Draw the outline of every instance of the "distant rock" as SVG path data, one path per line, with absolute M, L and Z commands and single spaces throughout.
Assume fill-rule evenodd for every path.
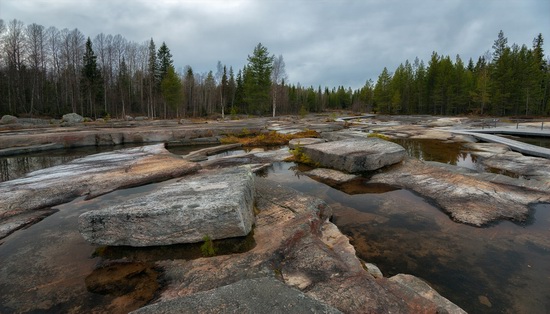
M 126 121 L 133 121 L 134 119 L 132 116 L 128 115 L 126 115 L 125 118 Z
M 133 119 L 136 121 L 144 121 L 149 119 L 148 117 L 144 116 L 138 116 Z
M 63 115 L 62 120 L 62 121 L 67 123 L 69 124 L 73 124 L 80 123 L 84 121 L 84 119 L 82 116 L 75 113 L 71 113 Z
M 14 124 L 18 122 L 18 118 L 14 116 L 10 115 L 4 115 L 0 120 L 0 124 Z
M 390 165 L 401 162 L 406 157 L 406 152 L 403 147 L 395 143 L 375 138 L 366 138 L 362 140 L 343 140 L 331 142 L 309 145 L 303 147 L 303 153 L 322 166 L 352 173 L 356 173 L 375 170 Z
M 296 289 L 290 287 L 275 278 L 265 277 L 259 278 L 242 280 L 225 286 L 160 303 L 149 305 L 132 312 L 133 314 L 174 313 L 287 313 L 343 313 L 338 310 L 311 297 Z
M 289 141 L 289 145 L 288 143 L 290 149 L 294 149 L 298 146 L 304 146 L 314 144 L 323 143 L 327 141 L 325 139 L 317 138 L 296 138 L 298 139 L 293 139 Z
M 254 178 L 249 166 L 243 166 L 208 172 L 186 178 L 164 186 L 150 194 L 110 207 L 86 212 L 79 217 L 79 231 L 86 240 L 94 244 L 105 245 L 152 246 L 202 242 L 205 236 L 209 236 L 212 240 L 234 237 L 246 236 L 251 230 L 254 222 L 253 206 L 254 198 Z

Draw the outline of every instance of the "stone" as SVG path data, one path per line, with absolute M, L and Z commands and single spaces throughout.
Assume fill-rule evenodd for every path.
M 125 118 L 126 121 L 133 121 L 134 119 L 132 116 L 128 115 L 126 115 Z
M 425 282 L 417 277 L 411 275 L 405 274 L 397 274 L 388 280 L 394 282 L 404 287 L 413 291 L 417 294 L 435 303 L 438 307 L 438 313 L 461 314 L 466 314 L 466 312 L 456 305 L 447 299 L 443 297 L 436 291 Z M 444 311 L 440 310 L 443 309 Z
M 356 173 L 375 170 L 390 165 L 401 162 L 406 157 L 406 150 L 401 146 L 391 142 L 376 138 L 366 138 L 363 140 L 345 140 L 309 145 L 303 147 L 303 153 L 323 167 L 333 168 L 351 173 Z
M 382 183 L 395 185 L 412 190 L 425 197 L 432 200 L 456 221 L 477 226 L 483 226 L 502 219 L 518 221 L 525 221 L 529 214 L 529 205 L 542 202 L 550 202 L 550 193 L 512 185 L 507 182 L 487 176 L 474 175 L 460 171 L 456 172 L 446 167 L 437 166 L 414 159 L 407 159 L 403 163 L 384 172 L 373 175 L 368 183 Z
M 357 175 L 349 174 L 337 170 L 322 168 L 318 168 L 305 172 L 306 175 L 316 177 L 324 181 L 329 181 L 329 183 L 344 183 L 352 180 L 358 177 Z
M 249 166 L 243 166 L 203 173 L 170 183 L 151 193 L 111 207 L 86 212 L 79 217 L 79 231 L 86 240 L 94 244 L 119 246 L 123 245 L 139 247 L 201 242 L 206 235 L 214 240 L 235 237 L 245 236 L 251 231 L 254 220 L 253 206 L 254 198 L 254 178 Z
M 288 144 L 290 149 L 294 149 L 298 146 L 302 147 L 303 146 L 314 144 L 322 143 L 326 142 L 326 140 L 321 138 L 296 138 L 298 139 L 294 139 L 290 140 Z
M 178 156 L 170 153 L 164 147 L 164 143 L 97 154 L 74 160 L 62 165 L 47 168 L 32 172 L 21 178 L 7 181 L 0 183 L 0 194 L 2 198 L 0 205 L 0 220 L 28 211 L 50 207 L 70 201 L 80 196 L 90 198 L 110 192 L 116 189 L 137 186 L 181 176 L 198 171 L 199 165 L 185 161 Z
M 144 116 L 138 116 L 133 119 L 136 121 L 144 121 L 149 119 L 148 117 Z
M 368 272 L 376 278 L 382 278 L 384 277 L 383 274 L 379 268 L 375 265 L 371 263 L 364 263 L 365 266 Z
M 71 113 L 63 115 L 62 120 L 62 121 L 67 123 L 69 124 L 73 124 L 80 123 L 84 121 L 84 119 L 82 116 L 75 113 Z
M 130 313 L 136 314 L 161 313 L 283 313 L 343 313 L 338 310 L 311 297 L 296 289 L 289 287 L 273 277 L 264 277 L 244 280 L 211 290 L 197 293 L 188 296 L 146 306 Z
M 0 120 L 0 124 L 14 124 L 18 122 L 18 118 L 14 116 L 10 115 L 4 115 Z

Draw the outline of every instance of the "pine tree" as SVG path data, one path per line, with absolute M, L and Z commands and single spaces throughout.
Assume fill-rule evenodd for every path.
M 167 66 L 166 73 L 161 83 L 161 90 L 163 98 L 165 102 L 168 106 L 174 110 L 177 110 L 178 106 L 183 102 L 183 95 L 182 84 L 180 79 L 176 73 L 174 68 L 171 64 Z
M 269 55 L 267 48 L 260 43 L 254 48 L 253 54 L 248 56 L 248 63 L 246 69 L 247 71 L 243 73 L 244 75 L 244 99 L 253 113 L 260 114 L 266 113 L 269 109 L 270 105 L 271 75 L 273 67 L 273 61 L 274 57 Z
M 157 74 L 159 83 L 160 82 L 162 82 L 168 71 L 169 67 L 173 66 L 172 54 L 171 54 L 169 49 L 165 43 L 166 42 L 163 42 L 157 53 L 158 70 L 158 74 Z
M 379 76 L 376 84 L 374 90 L 374 98 L 376 111 L 384 113 L 391 113 L 391 80 L 392 78 L 385 66 L 383 70 Z
M 88 114 L 96 114 L 96 104 L 101 95 L 102 88 L 102 80 L 101 73 L 97 65 L 96 57 L 92 48 L 92 43 L 89 37 L 87 38 L 85 49 L 85 53 L 83 57 L 83 64 L 81 80 L 82 91 L 88 110 Z M 82 110 L 82 114 L 84 114 L 84 110 Z

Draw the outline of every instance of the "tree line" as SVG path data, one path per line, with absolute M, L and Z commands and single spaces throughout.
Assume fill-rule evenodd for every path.
M 502 31 L 493 45 L 493 54 L 488 52 L 474 63 L 471 58 L 466 66 L 458 55 L 453 62 L 449 56 L 441 56 L 434 52 L 427 66 L 417 58 L 412 64 L 407 60 L 391 74 L 385 67 L 375 83 L 369 79 L 361 89 L 353 90 L 348 87 L 306 87 L 299 84 L 289 84 L 282 55 L 274 56 L 260 42 L 254 49 L 243 68 L 235 70 L 218 60 L 215 71 L 198 73 L 188 64 L 180 74 L 174 67 L 171 51 L 164 42 L 157 48 L 153 39 L 140 43 L 126 40 L 123 36 L 99 34 L 92 38 L 87 37 L 78 30 L 48 28 L 35 24 L 26 25 L 15 19 L 6 24 L 0 19 L 0 114 L 10 114 L 24 117 L 43 116 L 57 117 L 72 111 L 91 118 L 110 117 L 124 118 L 127 114 L 161 118 L 219 116 L 242 114 L 262 115 L 295 114 L 341 109 L 359 111 L 373 111 L 391 114 L 426 114 L 449 115 L 461 114 L 504 115 L 544 115 L 550 113 L 549 103 L 550 63 L 544 56 L 542 35 L 536 36 L 532 48 L 515 45 L 509 47 Z
M 391 75 L 385 67 L 374 86 L 369 81 L 361 91 L 369 95 L 367 102 L 375 111 L 392 114 L 413 114 L 458 115 L 468 114 L 502 116 L 541 116 L 550 114 L 550 58 L 544 56 L 542 33 L 535 37 L 531 48 L 514 44 L 509 46 L 503 32 L 500 31 L 492 47 L 492 53 L 488 51 L 474 62 L 471 58 L 466 65 L 459 55 L 453 60 L 448 56 L 442 56 L 434 51 L 427 65 L 416 57 L 412 65 L 408 60 L 398 66 Z

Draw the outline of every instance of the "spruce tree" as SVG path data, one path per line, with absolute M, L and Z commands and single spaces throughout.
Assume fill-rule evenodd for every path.
M 269 55 L 267 48 L 260 43 L 254 48 L 253 54 L 248 56 L 248 64 L 246 68 L 247 70 L 244 74 L 244 88 L 245 102 L 249 105 L 249 109 L 254 113 L 258 114 L 262 114 L 268 111 L 270 106 L 271 74 L 273 66 L 273 61 L 274 57 Z
M 85 53 L 83 57 L 83 64 L 81 80 L 83 97 L 89 114 L 96 114 L 96 104 L 101 95 L 102 88 L 102 80 L 101 73 L 97 65 L 96 57 L 92 48 L 92 43 L 89 37 L 87 38 L 85 49 Z M 84 109 L 82 109 L 82 113 L 84 116 Z

